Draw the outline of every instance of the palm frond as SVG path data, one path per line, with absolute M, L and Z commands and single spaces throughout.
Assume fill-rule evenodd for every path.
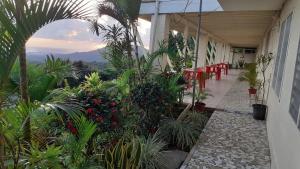
M 7 80 L 10 73 L 12 67 L 15 62 L 17 57 L 20 53 L 24 47 L 28 39 L 36 32 L 45 25 L 58 20 L 64 19 L 79 18 L 83 18 L 89 15 L 89 11 L 87 7 L 87 1 L 83 0 L 78 1 L 56 0 L 28 0 L 26 4 L 22 7 L 23 11 L 18 11 L 16 6 L 21 4 L 15 4 L 14 0 L 2 0 L 0 3 L 0 24 L 2 29 L 0 29 L 0 79 L 0 84 Z M 21 14 L 19 20 L 18 24 L 16 24 L 17 12 Z

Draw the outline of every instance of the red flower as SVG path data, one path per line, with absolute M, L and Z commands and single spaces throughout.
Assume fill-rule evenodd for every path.
M 113 108 L 112 113 L 116 113 L 117 111 L 118 110 L 114 109 Z
M 114 107 L 118 104 L 116 102 L 112 102 L 111 105 L 113 107 Z
M 93 101 L 94 105 L 98 105 L 99 106 L 102 102 L 102 100 L 100 99 L 93 99 Z
M 88 114 L 92 114 L 94 112 L 93 108 L 89 108 L 86 110 Z
M 78 133 L 78 130 L 74 127 L 70 129 L 71 133 L 75 135 L 79 134 Z
M 78 134 L 78 130 L 76 129 L 71 121 L 68 121 L 66 126 L 70 131 L 71 133 L 75 135 Z
M 73 123 L 70 121 L 68 121 L 66 127 L 69 129 L 73 127 Z

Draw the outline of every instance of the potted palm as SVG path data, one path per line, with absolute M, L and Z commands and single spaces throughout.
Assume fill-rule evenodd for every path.
M 265 120 L 265 118 L 267 110 L 267 106 L 264 102 L 265 97 L 265 93 L 266 75 L 266 71 L 270 64 L 273 58 L 273 54 L 271 53 L 270 53 L 266 55 L 260 55 L 257 59 L 257 67 L 260 72 L 262 76 L 261 85 L 261 94 L 262 98 L 260 103 L 257 98 L 257 103 L 252 105 L 253 109 L 253 118 L 257 120 Z
M 197 112 L 204 112 L 206 105 L 203 101 L 206 99 L 208 99 L 206 98 L 210 95 L 208 93 L 202 90 L 197 90 L 196 95 L 195 99 L 196 97 L 195 107 L 194 107 Z
M 248 93 L 249 91 L 249 95 L 254 94 L 254 96 L 257 92 L 257 88 L 256 90 L 257 84 L 258 83 L 257 76 L 256 63 L 251 63 L 253 64 L 249 64 L 246 66 L 246 70 L 242 75 L 242 79 L 248 82 L 249 86 Z

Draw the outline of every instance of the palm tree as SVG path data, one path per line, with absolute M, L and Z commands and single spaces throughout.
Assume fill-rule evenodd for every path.
M 1 0 L 0 5 L 0 66 L 0 88 L 2 89 L 4 84 L 7 80 L 11 70 L 18 56 L 19 57 L 20 65 L 20 91 L 22 100 L 26 103 L 29 103 L 26 59 L 26 55 L 25 44 L 32 35 L 45 25 L 58 20 L 67 19 L 83 18 L 89 15 L 85 0 L 76 1 L 74 0 Z M 29 143 L 30 141 L 30 119 L 29 117 L 25 123 L 24 136 Z
M 125 29 L 125 36 L 127 43 L 127 53 L 130 59 L 131 59 L 131 50 L 132 52 L 131 42 L 133 42 L 135 47 L 135 54 L 137 65 L 139 77 L 141 80 L 141 68 L 139 56 L 138 52 L 138 48 L 137 35 L 138 35 L 137 24 L 138 17 L 141 4 L 141 0 L 104 0 L 104 2 L 101 2 L 98 7 L 98 14 L 100 18 L 103 14 L 109 16 L 113 18 L 121 24 Z M 93 21 L 93 28 L 97 35 L 98 33 L 99 35 L 99 29 L 103 28 L 102 27 L 100 23 L 99 25 L 96 20 L 94 23 Z

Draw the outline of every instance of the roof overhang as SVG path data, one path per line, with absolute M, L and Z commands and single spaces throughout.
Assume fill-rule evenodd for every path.
M 228 43 L 235 47 L 245 47 L 254 48 L 258 47 L 262 40 L 266 32 L 270 27 L 278 14 L 278 11 L 229 11 L 207 12 L 202 13 L 202 29 L 213 37 L 214 39 Z M 184 33 L 184 28 L 186 24 L 189 26 L 191 35 L 195 36 L 197 27 L 198 19 L 198 13 L 187 13 L 185 14 L 170 14 L 171 18 L 172 18 L 170 24 L 171 29 L 179 31 Z M 143 16 L 144 19 L 151 20 L 149 16 Z
M 200 0 L 159 0 L 158 3 L 154 0 L 142 0 L 142 2 L 140 10 L 140 15 L 150 15 L 155 13 L 157 5 L 159 5 L 158 9 L 159 9 L 158 13 L 161 14 L 165 14 L 184 13 L 192 13 L 199 12 Z M 215 3 L 209 3 L 209 1 L 213 1 L 211 0 L 203 0 L 203 11 L 213 11 L 217 10 L 216 7 Z M 213 0 L 214 1 L 217 3 L 217 0 Z
M 228 11 L 245 11 L 262 10 L 279 10 L 281 9 L 283 4 L 286 0 L 218 0 L 219 4 L 222 6 L 223 10 Z
M 278 13 L 277 11 L 244 11 L 234 12 L 222 11 L 220 12 L 207 12 L 203 13 L 202 18 L 202 28 L 209 31 L 212 34 L 235 47 L 257 47 L 260 43 L 264 36 L 266 32 L 271 25 Z M 197 24 L 197 14 L 187 14 L 182 16 L 187 20 L 192 23 Z M 182 25 L 177 25 L 178 28 L 182 27 Z

